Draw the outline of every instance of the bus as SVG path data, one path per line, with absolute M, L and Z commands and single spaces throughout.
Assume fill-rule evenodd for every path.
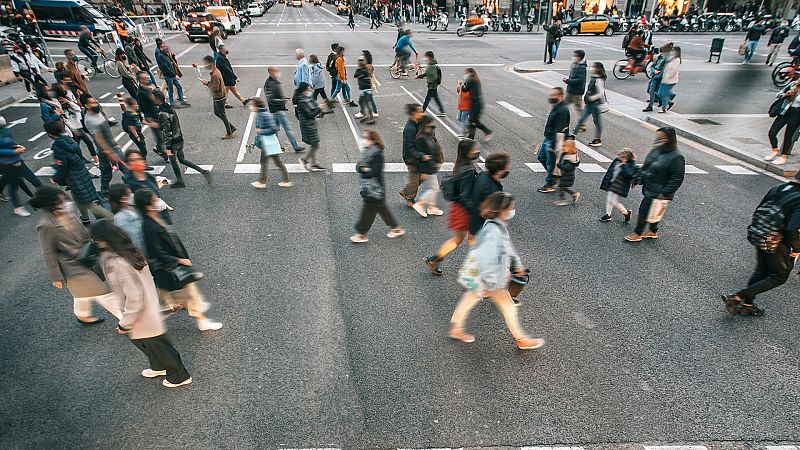
M 86 25 L 94 34 L 110 32 L 114 30 L 114 23 L 112 19 L 95 8 L 84 0 L 13 0 L 14 8 L 23 15 L 33 13 L 37 20 L 42 33 L 46 37 L 78 37 L 81 25 Z

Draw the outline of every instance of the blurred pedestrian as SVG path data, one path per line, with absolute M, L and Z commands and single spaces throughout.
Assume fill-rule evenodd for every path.
M 790 34 L 790 30 L 787 19 L 782 19 L 779 25 L 772 30 L 768 43 L 769 51 L 765 64 L 772 66 L 780 51 L 782 44 L 789 35 Z
M 657 99 L 661 107 L 661 100 L 658 94 L 664 73 L 664 68 L 674 46 L 672 42 L 668 42 L 659 49 L 659 53 L 652 65 L 650 66 L 651 74 L 647 91 L 649 95 L 649 99 L 648 106 L 641 111 L 645 112 L 649 112 L 653 111 L 653 105 Z
M 474 205 L 474 211 L 470 211 L 470 234 L 474 236 L 479 232 L 485 222 L 480 212 L 480 206 L 484 200 L 488 198 L 492 193 L 503 191 L 503 187 L 501 180 L 505 179 L 510 173 L 510 154 L 504 151 L 497 151 L 490 154 L 486 159 L 485 164 L 486 170 L 479 173 L 476 177 L 472 189 L 472 205 Z
M 337 92 L 338 84 L 339 84 L 337 75 L 338 71 L 336 67 L 336 60 L 338 56 L 337 51 L 338 47 L 339 47 L 338 43 L 331 43 L 331 51 L 328 56 L 326 61 L 325 68 L 331 77 L 331 102 L 335 102 L 335 98 L 334 93 Z
M 373 116 L 372 105 L 374 101 L 372 98 L 372 79 L 373 75 L 363 56 L 358 59 L 358 67 L 353 76 L 357 81 L 360 92 L 359 101 L 360 111 L 353 116 L 364 124 L 371 125 L 375 123 Z
M 627 198 L 631 187 L 635 179 L 638 170 L 633 152 L 627 148 L 620 151 L 611 163 L 607 171 L 602 180 L 600 189 L 607 192 L 605 215 L 598 219 L 602 222 L 612 221 L 611 214 L 615 208 L 624 216 L 625 222 L 629 222 L 633 212 L 621 203 L 621 198 Z
M 289 98 L 284 96 L 279 79 L 280 79 L 280 73 L 277 67 L 269 65 L 268 70 L 269 75 L 264 84 L 264 94 L 268 105 L 269 111 L 273 116 L 277 129 L 283 128 L 295 152 L 302 152 L 306 149 L 299 145 L 292 131 L 286 112 L 287 111 L 286 102 Z
M 782 99 L 780 107 L 768 132 L 768 138 L 772 149 L 771 153 L 764 157 L 764 160 L 769 161 L 776 165 L 784 165 L 787 161 L 787 157 L 791 154 L 795 140 L 794 138 L 797 130 L 800 126 L 800 91 L 800 82 L 794 80 L 781 90 L 775 97 Z M 778 145 L 778 133 L 785 127 L 786 128 L 781 148 Z
M 310 85 L 302 82 L 296 91 L 294 96 L 297 102 L 297 113 L 300 123 L 301 136 L 304 143 L 308 144 L 309 148 L 307 152 L 303 157 L 299 158 L 299 161 L 308 171 L 321 172 L 326 170 L 317 163 L 316 154 L 320 146 L 320 140 L 318 130 L 317 119 L 324 114 L 320 106 L 312 97 L 313 91 Z
M 469 125 L 470 123 L 468 137 L 474 140 L 476 128 L 480 129 L 485 135 L 484 139 L 487 143 L 492 137 L 492 131 L 480 121 L 480 117 L 483 111 L 483 101 L 481 81 L 474 69 L 470 68 L 465 70 L 463 82 L 461 86 L 461 90 L 469 93 L 471 109 L 469 115 Z
M 186 308 L 189 315 L 197 320 L 198 328 L 202 331 L 222 329 L 222 323 L 206 318 L 205 313 L 211 306 L 206 302 L 197 284 L 198 277 L 202 277 L 195 269 L 182 242 L 171 225 L 167 224 L 162 218 L 158 209 L 157 198 L 150 189 L 139 189 L 134 194 L 134 204 L 143 218 L 143 230 L 146 252 L 153 267 L 153 278 L 163 301 L 173 310 Z
M 568 132 L 570 124 L 570 114 L 569 109 L 564 101 L 564 90 L 559 87 L 555 87 L 550 90 L 548 101 L 553 106 L 548 115 L 543 134 L 544 138 L 537 154 L 537 159 L 542 165 L 546 171 L 545 185 L 536 190 L 541 193 L 547 193 L 554 192 L 556 180 L 554 175 L 557 159 L 556 139 L 558 134 L 564 134 Z
M 420 183 L 420 175 L 418 165 L 423 158 L 430 158 L 416 150 L 416 138 L 419 127 L 419 123 L 425 115 L 421 105 L 414 103 L 406 104 L 405 109 L 408 119 L 404 127 L 402 137 L 402 157 L 408 172 L 408 182 L 400 191 L 400 195 L 403 196 L 408 207 L 413 207 Z
M 576 168 L 581 164 L 577 152 L 574 135 L 565 139 L 563 146 L 563 150 L 558 160 L 557 166 L 560 172 L 559 183 L 559 199 L 553 203 L 557 206 L 565 206 L 570 203 L 565 198 L 566 194 L 570 194 L 573 205 L 577 203 L 580 197 L 580 193 L 576 192 L 571 189 L 574 184 Z
M 183 94 L 183 88 L 179 80 L 179 76 L 177 72 L 176 65 L 171 56 L 167 44 L 162 41 L 155 53 L 156 60 L 159 71 L 163 77 L 166 84 L 170 105 L 180 108 L 191 106 L 186 101 Z M 177 89 L 178 105 L 175 104 L 174 93 Z
M 268 111 L 266 103 L 260 98 L 252 98 L 251 112 L 255 113 L 255 131 L 256 135 L 255 139 L 254 146 L 259 149 L 260 165 L 260 172 L 259 179 L 250 184 L 257 189 L 262 189 L 267 188 L 268 170 L 270 158 L 281 171 L 283 176 L 283 180 L 277 184 L 281 187 L 290 187 L 294 185 L 289 179 L 287 170 L 280 157 L 282 150 L 279 142 L 277 138 L 277 128 L 272 116 Z
M 24 184 L 24 180 L 29 181 L 35 188 L 42 184 L 39 180 L 33 173 L 22 158 L 22 154 L 25 152 L 26 148 L 15 141 L 8 126 L 4 117 L 0 116 L 0 174 L 3 176 L 4 186 L 7 185 L 9 189 L 9 196 L 16 215 L 23 217 L 27 217 L 31 215 L 19 200 L 18 191 L 20 184 Z
M 145 52 L 142 44 L 139 38 L 134 38 L 133 43 L 133 49 L 140 63 L 139 68 L 140 71 L 144 71 L 149 76 L 150 82 L 155 88 L 159 88 L 154 75 L 151 69 L 152 65 L 152 60 L 147 56 Z
M 299 87 L 300 83 L 304 82 L 311 85 L 311 71 L 309 65 L 309 61 L 306 59 L 304 50 L 300 48 L 295 50 L 295 57 L 298 62 L 294 72 L 294 76 L 293 80 L 295 88 Z
M 461 139 L 466 138 L 467 134 L 469 131 L 469 113 L 471 109 L 470 97 L 470 93 L 462 90 L 461 88 L 463 80 L 458 80 L 456 91 L 458 94 L 458 101 L 457 105 L 458 111 L 458 121 L 461 125 L 461 132 L 457 133 L 457 138 Z
M 355 27 L 355 25 L 352 6 L 348 6 L 348 25 L 351 29 L 351 31 L 354 31 Z
M 126 151 L 124 155 L 124 160 L 129 169 L 123 177 L 123 182 L 134 192 L 143 188 L 147 189 L 154 193 L 158 198 L 156 202 L 162 218 L 166 223 L 171 224 L 172 222 L 168 212 L 173 209 L 161 199 L 160 187 L 165 184 L 167 180 L 162 178 L 160 183 L 151 173 L 146 171 L 145 160 L 136 149 L 131 148 Z
M 681 48 L 677 46 L 673 47 L 669 57 L 666 62 L 664 68 L 664 72 L 659 89 L 658 93 L 661 103 L 661 108 L 660 113 L 665 113 L 673 108 L 675 103 L 672 101 L 676 95 L 672 92 L 679 79 L 679 73 L 682 64 L 681 53 Z
M 135 97 L 138 87 L 135 78 L 135 73 L 131 66 L 127 61 L 127 57 L 123 49 L 118 48 L 115 53 L 115 58 L 116 68 L 120 75 L 122 83 L 124 87 L 132 97 Z
M 573 52 L 572 62 L 568 79 L 564 77 L 563 81 L 566 85 L 566 104 L 574 106 L 579 117 L 583 111 L 583 98 L 586 91 L 587 71 L 587 65 L 585 59 L 585 51 L 578 49 Z M 581 127 L 580 131 L 585 131 L 585 127 Z
M 155 141 L 155 146 L 154 151 L 166 161 L 168 160 L 164 148 L 163 136 L 161 132 L 158 117 L 158 107 L 155 103 L 153 93 L 155 90 L 151 84 L 148 74 L 140 71 L 137 75 L 139 82 L 139 88 L 136 96 L 140 111 L 143 117 L 143 121 L 150 129 L 153 134 Z
M 141 115 L 138 103 L 135 97 L 129 97 L 125 99 L 126 108 L 122 116 L 122 125 L 123 131 L 127 134 L 130 139 L 136 146 L 144 159 L 146 160 L 147 150 L 142 128 Z M 152 166 L 147 169 L 152 171 Z
M 103 196 L 107 195 L 109 185 L 113 176 L 114 168 L 117 167 L 124 172 L 124 167 L 118 165 L 122 155 L 108 123 L 106 119 L 102 114 L 99 102 L 89 94 L 82 94 L 81 102 L 86 109 L 86 113 L 84 117 L 84 122 L 86 129 L 92 137 L 98 150 L 98 166 L 101 173 L 100 179 L 101 181 L 100 192 Z
M 146 355 L 150 366 L 140 372 L 143 377 L 150 378 L 166 376 L 162 383 L 165 387 L 173 388 L 191 383 L 192 379 L 183 365 L 179 354 L 166 335 L 166 329 L 160 316 L 159 299 L 147 259 L 124 231 L 106 219 L 93 225 L 91 229 L 91 236 L 101 250 L 99 261 L 103 273 L 109 285 L 121 303 L 122 313 L 117 328 L 118 333 L 127 335 L 133 344 Z
M 113 220 L 114 224 L 124 231 L 128 235 L 139 251 L 144 251 L 144 239 L 142 229 L 142 217 L 135 209 L 132 204 L 133 198 L 131 189 L 128 185 L 119 183 L 110 185 L 108 200 L 111 208 L 111 211 L 114 215 Z
M 420 216 L 425 217 L 429 215 L 440 216 L 445 213 L 436 206 L 439 190 L 438 171 L 444 161 L 444 155 L 436 137 L 434 119 L 430 116 L 424 116 L 419 123 L 415 144 L 416 151 L 423 155 L 419 160 L 417 167 L 420 174 L 420 184 L 413 208 Z
M 331 96 L 334 100 L 341 91 L 343 99 L 349 106 L 354 107 L 358 105 L 351 99 L 351 93 L 349 85 L 347 82 L 347 72 L 344 55 L 345 48 L 340 46 L 336 50 L 337 56 L 335 60 L 335 65 L 337 73 L 337 86 Z
M 517 309 L 508 291 L 508 284 L 512 275 L 524 275 L 526 271 L 511 241 L 507 226 L 507 222 L 515 217 L 515 202 L 512 194 L 504 192 L 495 192 L 481 203 L 480 210 L 486 221 L 476 239 L 475 247 L 471 250 L 459 272 L 459 283 L 464 287 L 465 291 L 452 316 L 449 337 L 467 343 L 474 342 L 475 337 L 465 331 L 466 323 L 471 311 L 483 298 L 490 297 L 503 315 L 508 328 L 515 339 L 517 347 L 524 350 L 540 348 L 544 344 L 544 340 L 530 338 L 520 326 L 517 314 Z
M 405 234 L 405 230 L 397 223 L 385 201 L 385 182 L 383 174 L 384 168 L 384 143 L 382 138 L 376 130 L 366 128 L 361 134 L 363 145 L 361 159 L 355 168 L 360 177 L 360 193 L 363 200 L 363 204 L 359 219 L 355 226 L 356 234 L 349 238 L 353 243 L 363 243 L 368 242 L 367 234 L 375 220 L 376 215 L 380 214 L 383 221 L 390 229 L 386 236 L 391 239 L 399 237 Z
M 205 69 L 209 72 L 209 80 L 202 79 L 201 83 L 209 88 L 209 91 L 212 98 L 214 115 L 218 117 L 223 123 L 226 133 L 221 139 L 233 139 L 236 128 L 229 123 L 225 110 L 225 105 L 226 91 L 222 77 L 215 65 L 214 58 L 208 54 L 203 59 Z
M 212 181 L 212 176 L 210 171 L 201 167 L 189 160 L 185 158 L 184 149 L 185 142 L 179 118 L 173 106 L 166 102 L 163 92 L 159 91 L 153 93 L 155 102 L 158 107 L 158 119 L 164 142 L 166 155 L 168 156 L 173 172 L 176 178 L 175 182 L 170 184 L 170 188 L 178 188 L 185 187 L 183 180 L 179 163 L 192 169 L 203 175 L 209 185 Z
M 588 145 L 594 147 L 598 147 L 602 146 L 602 134 L 601 107 L 605 106 L 606 101 L 605 86 L 607 75 L 602 62 L 594 62 L 590 68 L 591 76 L 584 98 L 586 107 L 579 119 L 573 131 L 573 135 L 577 135 L 582 128 L 586 119 L 591 115 L 595 128 L 595 139 L 591 141 Z
M 561 39 L 563 34 L 561 28 L 561 20 L 555 19 L 551 25 L 545 25 L 544 28 L 546 32 L 545 64 L 552 64 L 556 58 Z
M 45 265 L 51 279 L 52 285 L 59 290 L 67 287 L 73 299 L 73 311 L 79 323 L 86 325 L 101 323 L 106 319 L 95 317 L 92 312 L 92 303 L 97 302 L 118 319 L 122 317 L 119 298 L 109 291 L 107 286 L 81 259 L 84 248 L 90 244 L 89 234 L 85 226 L 79 222 L 72 211 L 72 206 L 63 192 L 54 186 L 43 185 L 36 189 L 34 197 L 30 202 L 31 206 L 42 212 L 37 226 Z
M 760 38 L 766 33 L 767 29 L 765 25 L 765 19 L 759 18 L 756 23 L 750 26 L 745 37 L 744 44 L 746 48 L 744 56 L 743 64 L 749 63 L 755 53 Z
M 236 85 L 240 80 L 233 70 L 232 66 L 227 56 L 230 53 L 226 46 L 220 46 L 215 61 L 221 75 L 226 92 L 225 96 L 227 102 L 227 97 L 228 93 L 232 93 L 245 107 L 251 99 L 245 98 L 240 94 Z M 226 108 L 231 106 L 226 104 Z
M 314 91 L 314 100 L 316 101 L 318 96 L 321 96 L 326 103 L 330 104 L 329 99 L 325 91 L 325 83 L 324 70 L 317 56 L 313 54 L 309 56 L 310 72 L 310 83 Z
M 425 72 L 417 76 L 417 78 L 425 78 L 427 90 L 425 98 L 423 102 L 423 110 L 426 110 L 431 100 L 435 101 L 439 110 L 440 111 L 434 115 L 441 117 L 445 116 L 444 108 L 438 94 L 438 87 L 441 83 L 441 71 L 438 65 L 438 63 L 432 51 L 426 51 L 424 54 Z

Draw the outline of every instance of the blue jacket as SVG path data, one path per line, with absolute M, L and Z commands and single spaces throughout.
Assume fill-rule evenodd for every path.
M 617 194 L 623 197 L 627 197 L 631 186 L 637 176 L 638 169 L 635 161 L 629 161 L 623 164 L 619 158 L 615 158 L 610 165 L 601 183 L 600 189 L 604 191 L 609 191 Z M 618 176 L 614 177 L 614 173 L 618 165 L 621 165 Z
M 43 101 L 40 104 L 40 112 L 43 123 L 54 122 L 60 120 L 60 115 L 55 112 L 55 107 Z
M 299 86 L 301 82 L 305 82 L 311 84 L 310 68 L 307 61 L 304 57 L 303 59 L 299 61 L 294 74 L 294 83 L 295 87 Z
M 54 165 L 56 172 L 52 178 L 58 183 L 69 187 L 76 202 L 83 203 L 90 203 L 98 199 L 98 195 L 89 173 L 83 160 L 78 143 L 72 138 L 63 134 L 53 142 L 51 149 L 53 153 Z
M 276 134 L 277 130 L 276 125 L 271 113 L 265 108 L 258 111 L 255 117 L 255 127 L 259 130 L 258 135 L 264 136 L 268 136 Z
M 16 152 L 15 148 L 18 144 L 14 140 L 7 126 L 0 129 L 0 165 L 13 165 L 22 161 L 20 155 Z
M 395 48 L 397 53 L 398 53 L 405 49 L 405 47 L 409 47 L 414 51 L 412 52 L 417 53 L 417 52 L 412 43 L 410 39 L 407 35 L 403 35 L 397 42 Z
M 176 74 L 172 59 L 166 54 L 159 50 L 156 50 L 155 54 L 157 65 L 159 69 L 164 77 L 176 77 Z
M 324 69 L 321 63 L 317 63 L 311 67 L 311 81 L 310 83 L 313 89 L 325 88 L 325 84 Z

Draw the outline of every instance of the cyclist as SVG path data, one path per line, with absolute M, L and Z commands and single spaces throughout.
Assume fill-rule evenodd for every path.
M 643 32 L 639 31 L 635 34 L 634 34 L 628 43 L 626 48 L 626 52 L 629 56 L 628 69 L 632 70 L 637 67 L 641 66 L 642 62 L 647 54 L 649 47 L 644 41 L 642 36 Z
M 78 49 L 87 56 L 91 62 L 92 66 L 97 70 L 98 50 L 101 54 L 106 55 L 99 43 L 94 38 L 87 26 L 83 25 L 80 28 L 80 33 L 78 41 Z
M 400 37 L 394 47 L 396 52 L 396 59 L 399 63 L 403 76 L 408 76 L 407 68 L 412 50 L 418 58 L 418 53 L 411 42 L 411 38 L 413 34 L 413 30 L 408 29 L 402 37 Z

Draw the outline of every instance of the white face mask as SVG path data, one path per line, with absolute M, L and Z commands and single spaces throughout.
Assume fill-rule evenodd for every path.
M 506 218 L 505 220 L 508 221 L 514 218 L 516 213 L 516 209 L 512 209 L 507 213 Z
M 368 142 L 362 137 L 358 139 L 358 144 L 359 148 L 363 150 L 369 146 Z
M 74 207 L 74 203 L 69 201 L 66 201 L 62 203 L 57 207 L 57 211 L 61 213 L 68 213 L 72 212 Z
M 4 117 L 0 116 L 0 128 L 2 128 L 6 126 L 7 125 L 6 120 Z
M 160 198 L 156 198 L 152 206 L 155 210 L 160 212 L 166 210 L 168 205 Z

